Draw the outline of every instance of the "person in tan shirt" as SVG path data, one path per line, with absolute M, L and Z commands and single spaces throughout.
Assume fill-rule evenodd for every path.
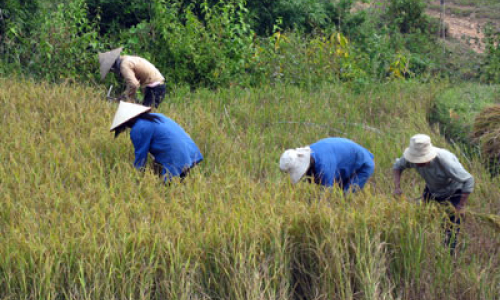
M 136 93 L 139 88 L 143 89 L 144 99 L 142 104 L 146 106 L 153 106 L 157 108 L 165 96 L 166 91 L 166 87 L 164 83 L 165 79 L 157 68 L 147 60 L 138 56 L 120 55 L 123 48 L 119 48 L 108 52 L 99 54 L 101 76 L 103 80 L 110 71 L 122 77 L 126 83 L 126 90 L 124 94 L 117 99 L 136 99 Z

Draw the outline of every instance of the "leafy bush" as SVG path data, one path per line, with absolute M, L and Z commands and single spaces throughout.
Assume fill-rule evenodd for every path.
M 102 48 L 98 38 L 98 24 L 90 22 L 87 16 L 87 7 L 84 0 L 77 0 L 69 2 L 67 5 L 61 3 L 53 14 L 49 14 L 41 26 L 37 42 L 40 50 L 34 61 L 32 69 L 43 77 L 51 79 L 71 78 L 75 78 L 86 81 L 92 80 L 96 78 L 98 67 L 96 55 Z
M 330 1 L 294 0 L 290 1 L 278 0 L 264 8 L 267 2 L 236 0 L 221 1 L 209 0 L 152 0 L 148 2 L 132 1 L 88 0 L 54 1 L 41 0 L 33 23 L 37 27 L 28 31 L 20 18 L 13 18 L 6 36 L 2 69 L 10 63 L 32 76 L 55 80 L 70 78 L 91 82 L 98 78 L 97 52 L 124 45 L 125 53 L 138 55 L 152 61 L 166 77 L 169 85 L 187 84 L 193 87 L 207 87 L 214 88 L 231 85 L 256 85 L 266 82 L 288 82 L 303 86 L 313 86 L 323 82 L 348 81 L 363 84 L 371 81 L 418 76 L 427 71 L 433 41 L 422 32 L 402 33 L 383 22 L 387 12 L 382 12 L 369 19 L 364 11 L 351 12 L 353 0 Z M 411 6 L 412 2 L 402 2 L 401 7 Z M 17 5 L 24 14 L 30 12 Z M 269 32 L 271 36 L 260 36 L 256 33 L 265 34 Z
M 482 79 L 487 82 L 492 83 L 500 83 L 500 31 L 492 26 L 491 25 L 486 27 L 485 33 L 486 39 L 486 56 L 483 63 L 482 70 Z
M 360 20 L 356 20 L 356 15 L 351 15 L 350 10 L 353 3 L 357 0 L 341 0 L 337 1 L 321 0 L 266 0 L 262 1 L 258 0 L 247 0 L 247 6 L 253 21 L 252 26 L 257 33 L 262 36 L 268 36 L 274 34 L 274 27 L 280 19 L 282 30 L 298 30 L 302 32 L 310 33 L 316 29 L 325 29 L 333 27 L 335 25 L 341 28 L 350 28 Z
M 154 14 L 150 23 L 141 23 L 122 35 L 123 44 L 129 51 L 134 52 L 151 59 L 156 65 L 172 83 L 185 82 L 193 86 L 203 86 L 214 87 L 240 81 L 246 69 L 250 67 L 250 63 L 253 53 L 253 38 L 254 34 L 247 22 L 247 11 L 243 4 L 244 0 L 236 0 L 211 6 L 208 2 L 204 2 L 201 7 L 204 16 L 204 20 L 199 19 L 194 12 L 194 5 L 183 10 L 182 2 L 174 0 L 154 0 Z
M 89 18 L 92 20 L 98 20 L 100 27 L 99 27 L 101 35 L 111 35 L 118 34 L 121 29 L 126 29 L 148 20 L 150 19 L 152 12 L 152 1 L 136 0 L 85 0 L 87 7 L 88 5 Z
M 349 71 L 343 70 L 343 66 L 348 67 L 350 58 L 349 42 L 343 35 L 334 33 L 329 36 L 319 35 L 308 39 L 298 34 L 292 33 L 284 34 L 277 32 L 270 38 L 266 40 L 262 40 L 256 57 L 259 62 L 258 67 L 272 83 L 278 83 L 283 82 L 301 85 L 313 85 L 323 82 L 334 82 L 338 80 Z
M 387 11 L 387 18 L 389 19 L 389 23 L 399 29 L 400 32 L 404 34 L 408 33 L 421 32 L 427 32 L 428 28 L 429 21 L 425 14 L 425 5 L 424 1 L 420 0 L 390 0 Z
M 98 25 L 89 21 L 87 14 L 87 7 L 84 0 L 77 0 L 59 4 L 55 10 L 41 10 L 38 14 L 37 27 L 30 30 L 24 30 L 20 27 L 23 23 L 17 22 L 7 33 L 7 40 L 9 45 L 14 45 L 5 56 L 6 60 L 16 62 L 28 71 L 30 75 L 45 78 L 51 80 L 58 80 L 70 78 L 91 81 L 96 79 L 98 66 L 96 59 L 96 55 L 102 47 L 98 35 Z
M 22 40 L 30 38 L 29 32 L 37 28 L 39 20 L 39 4 L 37 0 L 6 0 L 0 2 L 0 59 L 4 59 L 4 64 L 9 63 L 14 63 L 19 62 L 20 51 L 30 52 L 28 49 L 23 49 L 16 45 Z

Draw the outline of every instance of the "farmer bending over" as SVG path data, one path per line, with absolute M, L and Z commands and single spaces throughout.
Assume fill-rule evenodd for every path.
M 148 152 L 152 154 L 156 163 L 161 166 L 160 173 L 167 183 L 173 177 L 179 177 L 182 179 L 187 175 L 190 169 L 204 159 L 197 146 L 187 133 L 174 121 L 159 113 L 149 113 L 151 108 L 136 104 L 121 101 L 113 121 L 110 131 L 115 131 L 115 138 L 123 131 L 127 128 L 131 128 L 130 137 L 135 149 L 135 157 L 134 166 L 138 169 L 142 169 L 145 165 L 147 161 Z
M 139 87 L 143 88 L 144 98 L 143 105 L 148 106 L 154 106 L 156 109 L 165 96 L 166 88 L 164 82 L 164 78 L 157 68 L 145 59 L 136 56 L 120 55 L 123 48 L 118 48 L 111 51 L 99 54 L 101 80 L 103 80 L 110 71 L 124 78 L 127 86 L 124 94 L 118 98 L 120 100 L 136 98 L 136 92 Z
M 280 170 L 289 174 L 293 184 L 295 184 L 305 175 L 310 177 L 317 184 L 330 187 L 337 183 L 347 194 L 351 188 L 353 192 L 362 188 L 373 173 L 375 165 L 373 158 L 373 154 L 361 146 L 348 139 L 342 138 L 326 138 L 306 147 L 286 150 L 282 155 L 280 159 Z
M 446 228 L 446 235 L 445 244 L 449 246 L 453 254 L 456 244 L 456 238 L 459 232 L 460 217 L 467 202 L 469 195 L 473 190 L 474 186 L 474 179 L 463 167 L 455 155 L 444 149 L 433 147 L 429 136 L 422 134 L 416 134 L 410 140 L 410 146 L 404 151 L 404 155 L 395 162 L 393 169 L 395 188 L 394 194 L 401 195 L 400 181 L 401 173 L 408 168 L 415 168 L 425 181 L 426 185 L 422 196 L 425 202 L 434 201 L 441 203 L 451 203 L 456 210 L 450 212 L 449 217 L 451 222 L 456 225 L 455 238 L 451 243 L 452 233 L 450 229 Z

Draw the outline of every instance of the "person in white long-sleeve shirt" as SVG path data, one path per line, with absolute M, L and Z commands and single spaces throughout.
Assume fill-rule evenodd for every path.
M 422 134 L 417 134 L 410 139 L 410 146 L 405 150 L 404 154 L 401 158 L 397 159 L 393 167 L 394 181 L 395 187 L 394 194 L 401 195 L 402 191 L 400 185 L 401 174 L 405 169 L 414 168 L 424 180 L 426 185 L 424 190 L 423 197 L 424 201 L 435 201 L 441 203 L 451 203 L 456 210 L 449 215 L 451 223 L 456 224 L 455 239 L 451 242 L 452 234 L 452 230 L 446 229 L 446 243 L 450 246 L 453 252 L 456 245 L 456 237 L 459 231 L 460 217 L 471 193 L 473 192 L 474 186 L 474 178 L 462 165 L 454 154 L 445 149 L 433 147 L 429 136 Z

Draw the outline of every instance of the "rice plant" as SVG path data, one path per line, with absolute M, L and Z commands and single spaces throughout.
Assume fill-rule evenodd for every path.
M 499 215 L 500 179 L 491 178 L 478 157 L 468 160 L 429 127 L 426 114 L 441 85 L 397 82 L 368 87 L 356 94 L 344 85 L 326 85 L 310 91 L 284 85 L 248 89 L 200 90 L 193 92 L 180 88 L 173 91 L 157 110 L 178 122 L 200 147 L 205 159 L 183 183 L 166 186 L 149 168 L 144 173 L 133 169 L 133 147 L 126 133 L 115 139 L 108 129 L 117 106 L 104 100 L 105 90 L 73 84 L 54 85 L 20 79 L 0 79 L 0 139 L 3 143 L 0 152 L 0 299 L 461 299 L 496 299 L 500 294 L 500 236 L 497 228 L 471 214 L 464 224 L 456 257 L 451 256 L 443 243 L 442 208 L 432 205 L 419 205 L 412 200 L 422 193 L 423 183 L 416 173 L 408 172 L 401 183 L 406 195 L 400 199 L 392 197 L 392 162 L 401 155 L 413 133 L 428 133 L 438 147 L 452 148 L 475 177 L 476 187 L 467 209 L 477 214 Z M 344 197 L 339 188 L 327 189 L 305 183 L 293 186 L 278 167 L 279 156 L 287 148 L 303 146 L 328 136 L 347 136 L 375 154 L 376 173 L 362 192 Z

